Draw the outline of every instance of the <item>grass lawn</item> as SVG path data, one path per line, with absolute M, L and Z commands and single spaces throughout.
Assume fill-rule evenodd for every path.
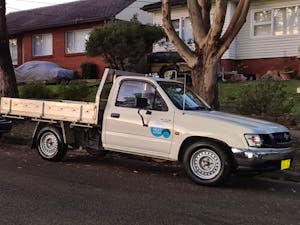
M 255 84 L 256 81 L 250 81 L 248 82 L 224 83 L 220 83 L 219 88 L 219 95 L 221 106 L 222 109 L 226 111 L 233 111 L 234 113 L 234 102 L 236 97 L 235 94 L 238 90 L 243 89 L 243 87 L 250 85 Z M 281 81 L 286 87 L 284 88 L 290 98 L 292 98 L 294 103 L 293 112 L 298 118 L 300 115 L 300 93 L 296 94 L 297 87 L 300 87 L 300 80 L 290 80 L 288 81 Z M 237 97 L 241 97 L 243 96 L 239 96 Z

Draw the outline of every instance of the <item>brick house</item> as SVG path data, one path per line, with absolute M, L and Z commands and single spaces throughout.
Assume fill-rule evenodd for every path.
M 80 72 L 80 65 L 84 62 L 91 62 L 96 63 L 99 67 L 101 75 L 106 65 L 104 59 L 101 57 L 90 58 L 85 55 L 85 42 L 88 37 L 90 31 L 94 28 L 102 25 L 108 21 L 115 20 L 130 20 L 136 14 L 142 23 L 152 23 L 152 15 L 139 9 L 147 3 L 134 0 L 82 0 L 68 3 L 34 9 L 15 12 L 7 15 L 7 22 L 10 40 L 10 47 L 13 63 L 16 67 L 26 62 L 34 60 L 44 60 L 53 62 L 65 68 Z
M 222 59 L 222 64 L 226 72 L 230 71 L 239 64 L 245 65 L 243 73 L 251 73 L 259 75 L 263 75 L 269 70 L 282 70 L 286 65 L 298 73 L 300 77 L 300 0 L 252 0 L 247 18 L 247 21 Z M 171 0 L 171 5 L 173 25 L 178 34 L 187 43 L 192 43 L 193 35 L 187 7 L 186 0 Z M 162 25 L 161 2 L 145 5 L 142 9 L 153 14 L 153 24 Z M 230 20 L 234 13 L 238 0 L 228 0 L 227 13 L 225 23 L 225 27 L 229 24 Z M 166 50 L 166 46 L 155 45 L 152 52 L 161 52 L 170 50 L 170 48 Z M 193 49 L 193 43 L 189 46 Z

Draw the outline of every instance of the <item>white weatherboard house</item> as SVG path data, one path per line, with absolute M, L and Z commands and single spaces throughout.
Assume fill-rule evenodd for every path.
M 261 75 L 265 74 L 269 70 L 282 70 L 287 67 L 294 71 L 298 71 L 298 77 L 300 74 L 300 0 L 252 0 L 247 18 L 247 21 L 233 43 L 223 57 L 222 64 L 226 71 L 230 71 L 238 65 L 244 64 L 244 73 L 251 73 Z M 174 27 L 182 39 L 189 43 L 191 42 L 193 38 L 189 16 L 186 4 L 186 0 L 171 0 L 172 18 Z M 143 7 L 143 10 L 153 13 L 153 24 L 162 25 L 161 2 L 157 2 Z M 225 25 L 228 25 L 236 7 L 238 0 L 229 0 Z M 157 45 L 153 49 L 154 52 L 169 51 L 170 49 Z

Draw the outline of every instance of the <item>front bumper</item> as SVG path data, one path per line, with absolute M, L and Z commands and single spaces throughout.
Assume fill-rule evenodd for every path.
M 0 118 L 0 134 L 11 132 L 10 131 L 12 127 L 12 121 L 7 121 Z
M 244 149 L 232 148 L 232 153 L 233 153 L 236 165 L 236 169 L 240 171 L 271 171 L 280 170 L 281 168 L 281 161 L 286 159 L 290 159 L 293 160 L 294 155 L 294 151 L 290 148 L 266 150 L 254 150 Z

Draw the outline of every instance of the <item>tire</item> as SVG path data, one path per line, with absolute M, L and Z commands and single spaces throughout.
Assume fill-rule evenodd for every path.
M 210 186 L 215 186 L 220 185 L 226 181 L 229 176 L 231 172 L 231 163 L 230 158 L 222 148 L 217 144 L 213 142 L 205 141 L 200 141 L 189 145 L 184 154 L 183 159 L 183 164 L 186 172 L 189 178 L 194 182 L 198 184 Z
M 53 161 L 61 161 L 65 155 L 67 151 L 67 148 L 63 141 L 62 135 L 59 129 L 58 129 L 54 127 L 44 127 L 39 131 L 36 144 L 38 152 L 41 157 L 46 160 Z

